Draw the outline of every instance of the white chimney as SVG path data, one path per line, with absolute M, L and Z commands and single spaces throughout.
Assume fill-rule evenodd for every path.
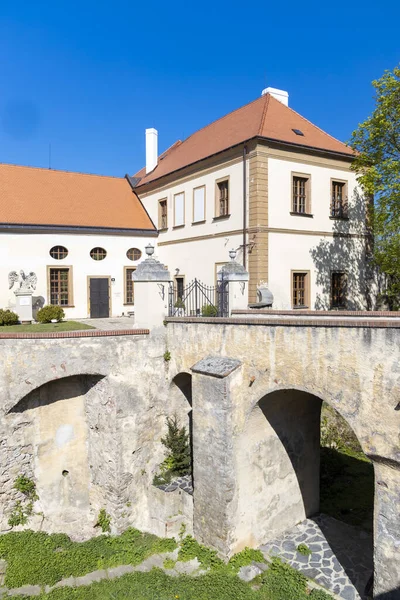
M 146 138 L 146 174 L 147 174 L 154 170 L 157 165 L 158 161 L 158 132 L 155 128 L 150 128 L 145 130 Z
M 288 106 L 288 99 L 289 95 L 287 91 L 282 90 L 270 87 L 268 87 L 262 91 L 262 95 L 269 94 L 286 106 Z

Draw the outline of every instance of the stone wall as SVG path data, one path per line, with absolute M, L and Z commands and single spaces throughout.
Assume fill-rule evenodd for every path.
M 165 433 L 165 417 L 176 412 L 181 421 L 187 423 L 190 406 L 184 394 L 170 379 L 170 374 L 163 357 L 166 348 L 163 331 L 161 336 L 136 336 L 66 339 L 0 340 L 1 369 L 0 382 L 0 531 L 9 530 L 8 520 L 16 501 L 23 496 L 13 488 L 16 477 L 22 473 L 35 481 L 39 498 L 34 507 L 35 515 L 29 519 L 29 527 L 52 531 L 63 531 L 78 539 L 89 537 L 98 531 L 94 528 L 100 508 L 104 507 L 111 516 L 113 531 L 121 531 L 130 525 L 162 535 L 176 533 L 181 522 L 185 523 L 188 531 L 192 530 L 193 499 L 182 491 L 166 494 L 152 486 L 152 479 L 165 455 L 160 440 Z

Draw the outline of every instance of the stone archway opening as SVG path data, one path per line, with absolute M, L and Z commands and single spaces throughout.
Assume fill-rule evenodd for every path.
M 12 468 L 15 474 L 22 474 L 32 479 L 35 483 L 38 497 L 36 514 L 42 514 L 43 528 L 49 531 L 62 531 L 79 538 L 78 531 L 89 530 L 93 512 L 91 493 L 93 479 L 90 466 L 91 438 L 88 420 L 88 394 L 97 395 L 96 387 L 104 377 L 99 375 L 77 375 L 51 381 L 37 388 L 24 397 L 11 409 L 6 417 L 11 434 L 7 442 L 10 450 L 18 458 Z M 32 527 L 40 524 L 34 522 L 35 516 L 34 512 Z M 10 495 L 10 507 L 14 500 Z
M 321 399 L 307 392 L 292 389 L 275 391 L 264 396 L 252 410 L 243 433 L 238 440 L 239 523 L 237 529 L 238 548 L 248 545 L 259 546 L 269 554 L 277 554 L 331 591 L 347 598 L 365 597 L 365 588 L 373 570 L 373 545 L 371 527 L 374 488 L 373 467 L 367 460 L 356 454 L 347 453 L 334 447 L 326 448 L 326 433 L 322 440 L 325 444 L 321 451 Z M 369 475 L 365 478 L 360 474 L 366 492 L 361 509 L 356 497 L 351 507 L 351 482 L 360 461 Z M 347 424 L 337 413 L 330 412 L 331 416 L 361 452 L 357 439 Z M 303 544 L 310 550 L 310 555 L 301 554 L 298 549 Z M 325 406 L 322 413 L 323 435 L 327 410 Z
M 170 409 L 172 410 L 172 414 L 176 415 L 181 426 L 185 426 L 188 431 L 191 457 L 191 472 L 193 475 L 193 421 L 192 398 L 192 376 L 188 373 L 182 372 L 177 374 L 172 381 L 169 395 Z

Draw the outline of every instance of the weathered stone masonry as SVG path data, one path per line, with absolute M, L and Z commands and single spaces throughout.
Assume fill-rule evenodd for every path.
M 115 532 L 131 525 L 163 535 L 176 533 L 182 521 L 201 540 L 227 556 L 247 545 L 260 545 L 317 510 L 319 489 L 318 474 L 319 405 L 324 399 L 350 423 L 366 453 L 374 462 L 376 481 L 374 561 L 376 594 L 385 594 L 385 600 L 396 598 L 400 587 L 400 467 L 400 328 L 389 324 L 360 326 L 310 322 L 298 326 L 281 322 L 213 320 L 211 324 L 199 319 L 195 324 L 172 320 L 155 335 L 28 340 L 0 340 L 2 367 L 0 373 L 0 474 L 1 482 L 0 511 L 2 531 L 6 531 L 9 511 L 18 496 L 12 482 L 20 471 L 36 479 L 40 499 L 34 509 L 45 514 L 29 525 L 51 531 L 63 530 L 77 537 L 93 535 L 98 510 L 104 506 L 111 515 Z M 186 382 L 192 377 L 194 478 L 194 498 L 179 490 L 167 495 L 150 484 L 164 453 L 159 440 L 165 432 L 165 417 L 176 411 L 185 420 L 190 409 L 186 396 L 174 382 L 182 372 Z M 221 369 L 221 357 L 228 358 L 232 368 Z M 79 460 L 71 460 L 69 446 L 79 455 Z M 172 356 L 168 364 L 163 357 L 167 348 Z

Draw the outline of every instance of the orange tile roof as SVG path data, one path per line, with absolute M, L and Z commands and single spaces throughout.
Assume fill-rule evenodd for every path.
M 4 164 L 0 164 L 0 223 L 15 224 L 76 226 L 155 230 L 154 226 L 140 201 L 125 178 L 119 178 Z
M 269 94 L 265 94 L 257 99 L 219 119 L 199 130 L 182 142 L 178 142 L 169 148 L 159 159 L 157 167 L 146 176 L 145 169 L 141 169 L 135 176 L 141 178 L 138 186 L 143 185 L 245 141 L 257 137 L 262 137 L 295 145 L 300 145 L 350 156 L 354 155 L 352 149 L 319 128 L 290 108 L 286 106 Z M 297 136 L 292 129 L 300 129 L 305 136 Z

